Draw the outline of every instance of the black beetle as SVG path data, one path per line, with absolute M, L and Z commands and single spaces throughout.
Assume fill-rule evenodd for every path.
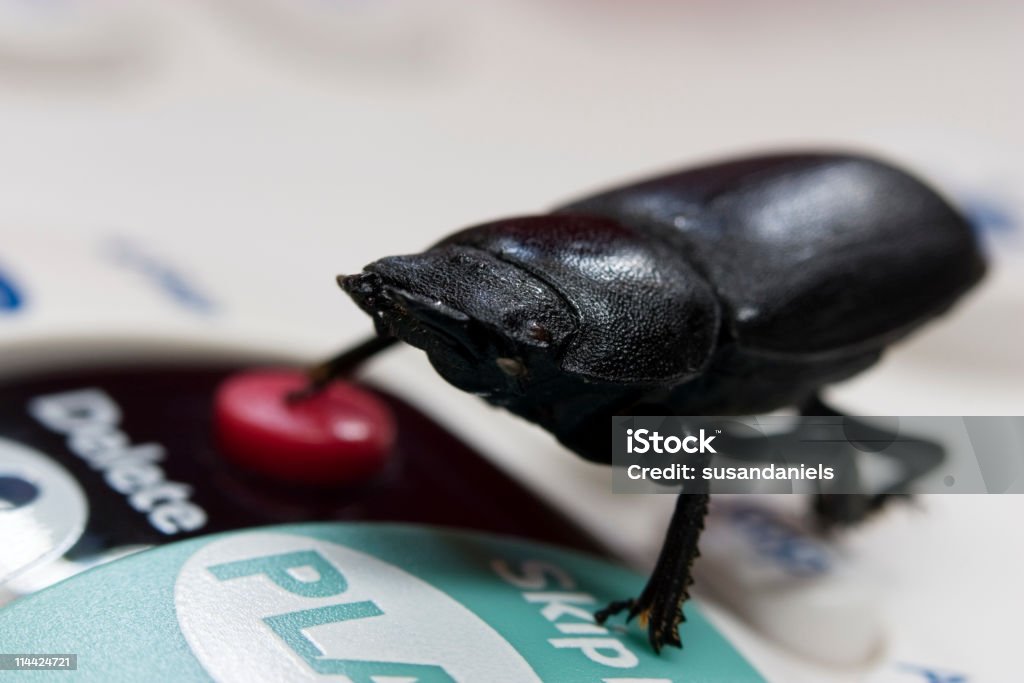
M 380 338 L 321 367 L 314 379 L 321 383 L 397 338 L 425 350 L 432 365 L 447 381 L 544 427 L 575 452 L 593 461 L 610 461 L 609 417 L 622 414 L 749 415 L 791 406 L 813 413 L 829 410 L 817 399 L 820 387 L 849 377 L 873 364 L 885 348 L 944 311 L 983 276 L 985 264 L 969 224 L 941 196 L 911 175 L 874 159 L 843 154 L 791 154 L 743 159 L 670 174 L 572 202 L 549 214 L 496 221 L 457 232 L 420 254 L 379 259 L 359 274 L 339 277 L 340 286 L 373 318 Z M 638 599 L 614 603 L 596 614 L 599 622 L 624 609 L 647 620 L 652 646 L 680 645 L 678 629 L 708 500 L 705 494 L 681 495 L 653 576 Z M 858 506 L 819 504 L 818 513 L 837 522 L 855 522 L 881 500 Z

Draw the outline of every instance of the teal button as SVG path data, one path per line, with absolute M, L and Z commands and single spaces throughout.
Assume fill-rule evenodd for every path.
M 209 536 L 153 549 L 92 570 L 0 610 L 0 638 L 3 652 L 76 653 L 79 668 L 60 674 L 76 681 L 344 681 L 355 683 L 467 682 L 650 683 L 693 681 L 741 683 L 764 680 L 690 603 L 686 607 L 687 620 L 680 631 L 686 650 L 669 649 L 654 655 L 639 625 L 595 625 L 591 613 L 608 601 L 639 593 L 645 578 L 594 557 L 515 539 L 419 527 L 361 523 L 278 526 Z M 17 672 L 18 680 L 32 679 L 36 672 Z

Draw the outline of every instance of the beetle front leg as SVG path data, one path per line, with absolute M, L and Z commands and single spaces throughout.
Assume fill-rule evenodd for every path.
M 308 381 L 307 386 L 293 393 L 288 397 L 290 401 L 297 402 L 307 399 L 320 392 L 333 381 L 346 376 L 351 373 L 363 363 L 371 357 L 395 344 L 398 339 L 382 336 L 373 336 L 312 367 L 307 371 Z
M 682 644 L 679 635 L 679 625 L 684 621 L 683 604 L 689 597 L 688 589 L 693 582 L 691 571 L 693 562 L 699 555 L 698 542 L 708 509 L 709 495 L 705 493 L 680 493 L 677 498 L 676 506 L 654 570 L 645 587 L 638 598 L 612 602 L 594 614 L 597 623 L 602 624 L 611 616 L 627 610 L 626 622 L 638 617 L 641 624 L 647 627 L 649 640 L 656 653 L 666 644 L 681 648 Z

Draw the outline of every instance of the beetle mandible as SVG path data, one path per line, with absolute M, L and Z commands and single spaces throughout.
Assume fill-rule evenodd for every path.
M 885 348 L 945 311 L 982 277 L 986 267 L 970 225 L 942 197 L 916 178 L 884 162 L 858 155 L 803 153 L 746 158 L 666 175 L 574 201 L 548 214 L 499 220 L 459 231 L 420 254 L 384 258 L 367 265 L 361 274 L 338 277 L 340 285 L 374 320 L 378 337 L 316 369 L 313 385 L 323 384 L 397 338 L 424 350 L 436 371 L 448 382 L 545 428 L 567 447 L 591 461 L 610 462 L 609 417 L 619 414 L 752 415 L 791 406 L 816 415 L 829 410 L 818 398 L 822 386 L 853 376 L 876 362 Z M 707 494 L 681 494 L 654 572 L 639 598 L 613 603 L 595 615 L 599 623 L 621 610 L 646 621 L 652 646 L 681 645 L 678 630 L 708 501 Z M 885 496 L 819 496 L 816 511 L 828 523 L 853 523 L 881 504 Z

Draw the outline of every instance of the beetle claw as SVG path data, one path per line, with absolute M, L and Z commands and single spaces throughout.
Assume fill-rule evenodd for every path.
M 631 598 L 625 600 L 613 601 L 603 608 L 594 613 L 594 618 L 596 623 L 602 625 L 611 617 L 627 609 L 631 610 L 626 620 L 628 623 L 635 615 L 634 611 L 636 600 Z
M 652 601 L 641 596 L 640 600 L 633 598 L 611 602 L 604 608 L 595 613 L 594 617 L 597 624 L 603 624 L 612 616 L 627 610 L 625 621 L 629 624 L 635 617 L 642 627 L 646 628 L 649 642 L 655 653 L 659 653 L 666 644 L 682 649 L 682 644 L 679 634 L 679 626 L 685 619 L 682 612 L 682 604 L 686 597 L 674 601 L 670 599 L 664 606 L 655 605 Z

